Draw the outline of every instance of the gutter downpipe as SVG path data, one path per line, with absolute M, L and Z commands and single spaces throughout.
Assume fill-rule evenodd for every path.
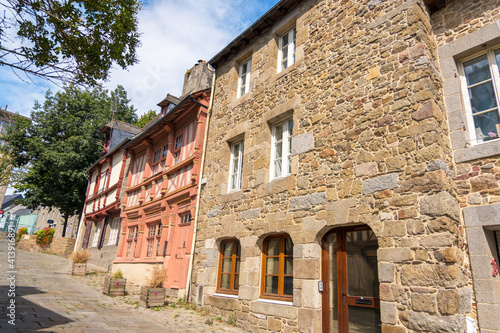
M 209 70 L 213 72 L 212 86 L 210 99 L 209 106 L 207 110 L 207 115 L 203 146 L 203 151 L 200 166 L 200 174 L 198 180 L 198 185 L 197 200 L 195 212 L 194 228 L 193 233 L 193 238 L 191 250 L 190 264 L 189 264 L 187 280 L 186 289 L 186 301 L 189 301 L 192 274 L 194 259 L 194 254 L 196 241 L 198 220 L 200 205 L 200 200 L 202 183 L 206 152 L 209 127 L 210 119 L 213 107 L 214 94 L 215 90 L 215 84 L 216 76 L 215 69 L 209 64 L 207 64 Z

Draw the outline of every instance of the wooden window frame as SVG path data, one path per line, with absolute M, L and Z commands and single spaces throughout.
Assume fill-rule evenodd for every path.
M 181 149 L 183 145 L 183 134 L 185 133 L 179 133 L 175 138 L 174 152 L 175 151 L 177 151 Z
M 219 256 L 219 262 L 217 279 L 216 292 L 226 294 L 238 295 L 239 291 L 239 285 L 235 289 L 235 279 L 237 274 L 239 276 L 240 272 L 236 272 L 236 263 L 241 257 L 241 251 L 240 242 L 236 239 L 228 239 L 222 241 L 220 245 Z M 230 289 L 224 289 L 220 287 L 220 282 L 221 284 L 223 274 L 230 275 Z M 222 270 L 223 259 L 228 259 L 231 259 L 231 273 L 223 273 Z M 224 246 L 229 243 L 233 243 L 233 249 L 231 257 L 223 257 Z M 238 247 L 240 250 L 240 257 L 237 254 Z M 241 260 L 240 262 L 240 268 L 241 266 Z
M 241 97 L 249 92 L 250 84 L 251 62 L 252 58 L 250 57 L 244 61 L 239 65 L 238 74 L 238 94 L 237 98 Z M 246 72 L 242 71 L 245 69 L 245 64 L 246 66 Z
M 190 225 L 191 223 L 192 216 L 190 211 L 186 211 L 179 214 L 179 216 L 180 220 L 179 225 L 185 226 L 186 225 Z M 188 222 L 184 222 L 184 218 L 187 216 L 189 216 Z
M 291 302 L 293 301 L 293 287 L 292 290 L 292 295 L 287 295 L 283 294 L 284 284 L 285 277 L 292 277 L 293 282 L 293 275 L 288 275 L 284 274 L 285 264 L 285 258 L 289 257 L 293 258 L 293 251 L 294 244 L 291 238 L 288 234 L 280 234 L 278 235 L 271 235 L 266 238 L 263 243 L 262 262 L 261 286 L 261 290 L 260 297 L 264 299 L 268 299 Z M 267 251 L 268 241 L 276 238 L 280 239 L 280 252 L 278 256 L 269 256 L 272 257 L 279 257 L 278 288 L 278 294 L 265 293 L 266 283 L 266 276 L 273 276 L 276 274 L 266 274 L 267 255 Z M 288 237 L 292 243 L 292 255 L 285 255 L 285 241 Z M 293 271 L 293 259 L 292 260 L 292 273 Z
M 160 163 L 162 155 L 162 148 L 159 148 L 155 150 L 153 156 L 153 161 L 151 167 L 151 174 L 154 175 L 162 171 L 160 167 Z
M 230 144 L 231 155 L 230 159 L 228 187 L 228 193 L 230 192 L 242 190 L 241 189 L 242 170 L 243 164 L 244 140 L 239 140 L 241 141 L 234 142 Z M 237 169 L 235 174 L 233 172 L 235 161 L 237 164 Z M 236 174 L 236 183 L 233 182 L 233 176 Z
M 285 33 L 279 36 L 278 69 L 278 73 L 282 72 L 294 64 L 296 60 L 296 27 L 294 26 Z M 285 36 L 289 39 L 286 45 L 284 44 L 284 40 Z M 286 61 L 286 67 L 283 68 L 283 62 Z M 284 54 L 284 49 L 286 46 L 286 54 Z

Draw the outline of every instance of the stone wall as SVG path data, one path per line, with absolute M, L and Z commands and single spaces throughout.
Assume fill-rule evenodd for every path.
M 465 328 L 465 315 L 474 316 L 472 288 L 457 189 L 455 185 L 448 125 L 443 95 L 443 81 L 439 71 L 438 50 L 430 15 L 422 1 L 305 1 L 294 11 L 218 67 L 214 111 L 211 119 L 205 171 L 207 182 L 202 194 L 192 299 L 217 311 L 237 311 L 239 323 L 253 330 L 321 332 L 321 295 L 317 289 L 321 268 L 321 239 L 331 228 L 359 224 L 367 224 L 377 235 L 382 326 L 385 332 L 431 331 L 463 332 Z M 260 300 L 261 246 L 266 235 L 284 232 L 290 235 L 294 244 L 293 274 L 294 278 L 293 306 L 265 303 Z M 220 241 L 226 238 L 237 238 L 241 245 L 240 287 L 237 300 L 215 296 Z M 290 115 L 294 121 L 292 148 L 292 173 L 288 177 L 269 180 L 271 123 Z M 295 20 L 297 32 L 296 63 L 277 75 L 277 31 Z M 244 136 L 242 190 L 228 194 L 229 140 Z M 237 62 L 252 53 L 251 89 L 248 94 L 236 100 Z
M 20 240 L 17 246 L 17 249 L 31 252 L 48 253 L 68 257 L 73 251 L 74 246 L 75 242 L 75 239 L 59 237 L 54 237 L 51 243 L 43 250 L 36 242 L 36 235 L 23 235 Z
M 473 278 L 480 332 L 500 332 L 500 324 L 493 313 L 500 313 L 500 277 L 492 275 L 491 261 L 500 259 L 494 245 L 493 230 L 499 228 L 500 222 L 497 217 L 500 198 L 499 168 L 500 162 L 500 139 L 477 144 L 471 140 L 470 131 L 474 131 L 473 125 L 467 121 L 466 106 L 468 99 L 461 87 L 461 73 L 459 67 L 460 62 L 469 57 L 484 54 L 486 50 L 500 48 L 500 30 L 498 26 L 500 18 L 500 1 L 449 1 L 447 7 L 432 16 L 432 23 L 439 54 L 439 64 L 443 78 L 445 103 L 449 121 L 450 135 L 455 163 L 453 171 L 458 196 L 462 210 L 461 215 L 465 223 L 466 241 L 461 247 L 468 249 Z

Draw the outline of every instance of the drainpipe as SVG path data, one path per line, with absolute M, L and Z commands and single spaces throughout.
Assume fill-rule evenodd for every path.
M 198 185 L 197 200 L 195 212 L 194 229 L 193 234 L 193 238 L 191 250 L 190 264 L 189 264 L 187 280 L 186 289 L 186 301 L 190 300 L 189 299 L 194 257 L 195 246 L 196 240 L 198 220 L 200 204 L 200 197 L 202 184 L 204 164 L 205 160 L 210 118 L 212 112 L 214 96 L 216 75 L 215 70 L 210 64 L 207 64 L 209 70 L 213 72 L 213 76 L 209 106 L 207 112 L 206 125 L 205 129 L 203 147 L 203 151 L 200 166 L 200 172 L 198 180 Z

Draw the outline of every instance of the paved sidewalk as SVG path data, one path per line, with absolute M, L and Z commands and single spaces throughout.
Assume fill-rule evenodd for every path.
M 16 250 L 15 267 L 16 274 L 8 274 L 10 270 L 7 253 L 8 245 L 4 236 L 0 241 L 0 333 L 17 332 L 115 332 L 125 333 L 132 332 L 247 332 L 218 321 L 212 316 L 204 316 L 195 311 L 167 306 L 158 311 L 136 307 L 135 295 L 112 298 L 101 293 L 99 283 L 101 276 L 97 275 L 86 278 L 70 276 L 71 266 L 69 259 L 53 255 L 27 252 Z M 12 319 L 7 316 L 12 311 L 8 307 L 12 299 L 15 300 L 15 327 L 7 322 Z M 15 295 L 13 298 L 8 276 L 15 275 Z M 83 282 L 91 284 L 87 286 Z

